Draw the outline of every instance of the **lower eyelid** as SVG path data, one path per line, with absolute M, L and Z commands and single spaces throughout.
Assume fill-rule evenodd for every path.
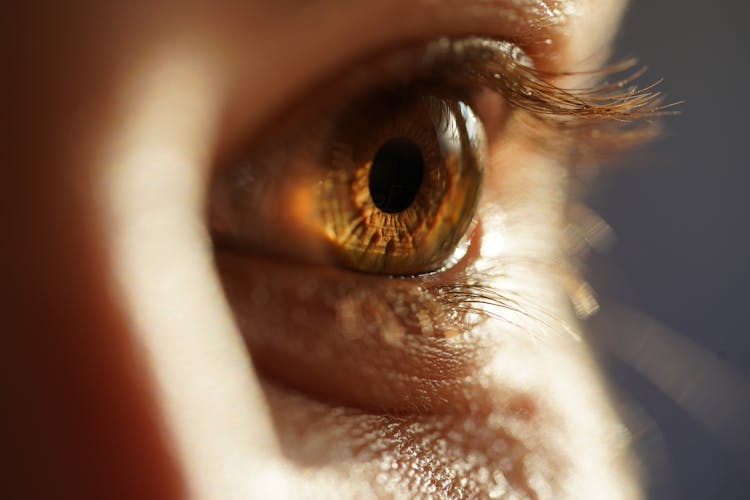
M 435 275 L 426 282 L 422 279 L 395 279 L 365 276 L 345 271 L 280 262 L 276 260 L 234 254 L 219 250 L 216 254 L 217 265 L 228 297 L 257 367 L 272 378 L 307 392 L 319 398 L 369 410 L 410 413 L 414 411 L 456 411 L 485 398 L 476 396 L 484 390 L 469 383 L 491 351 L 481 347 L 484 342 L 480 337 L 465 337 L 466 323 L 456 315 L 455 303 L 432 292 L 440 281 Z

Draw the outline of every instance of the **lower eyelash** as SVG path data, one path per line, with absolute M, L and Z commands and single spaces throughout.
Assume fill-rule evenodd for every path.
M 497 283 L 501 281 L 514 282 L 513 274 L 499 271 L 491 275 L 468 271 L 464 276 L 452 282 L 435 286 L 429 289 L 447 309 L 451 311 L 455 318 L 459 318 L 464 329 L 472 329 L 485 320 L 497 320 L 505 323 L 517 330 L 539 338 L 564 332 L 578 339 L 578 335 L 570 324 L 551 309 L 533 301 L 520 292 L 509 289 L 503 290 Z M 528 261 L 521 265 L 513 265 L 516 271 L 521 267 L 538 271 L 539 267 L 549 269 L 548 263 Z

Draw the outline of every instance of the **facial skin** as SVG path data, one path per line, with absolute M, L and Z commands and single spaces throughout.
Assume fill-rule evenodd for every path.
M 147 2 L 122 6 L 69 6 L 50 23 L 48 9 L 18 14 L 14 29 L 16 87 L 9 115 L 16 117 L 3 168 L 3 224 L 15 243 L 5 248 L 9 288 L 3 327 L 9 395 L 7 409 L 14 435 L 6 452 L 13 465 L 9 491 L 47 497 L 206 498 L 347 498 L 388 497 L 637 498 L 637 489 L 629 467 L 624 432 L 611 408 L 586 347 L 568 328 L 576 329 L 560 275 L 552 269 L 562 261 L 568 174 L 558 157 L 531 143 L 523 126 L 507 126 L 491 145 L 479 214 L 482 234 L 474 239 L 468 266 L 485 271 L 492 289 L 517 298 L 520 306 L 449 339 L 420 335 L 393 344 L 376 329 L 357 339 L 339 335 L 336 313 L 319 305 L 322 296 L 339 305 L 355 296 L 335 289 L 362 290 L 361 301 L 376 301 L 388 290 L 418 290 L 428 278 L 398 281 L 214 249 L 209 238 L 205 212 L 218 158 L 260 139 L 292 102 L 310 102 L 310 92 L 377 54 L 441 37 L 473 35 L 518 42 L 541 71 L 568 72 L 595 68 L 605 60 L 624 4 L 619 1 L 459 0 L 251 2 Z M 252 296 L 259 286 L 267 296 L 262 306 Z M 270 335 L 275 348 L 258 347 Z

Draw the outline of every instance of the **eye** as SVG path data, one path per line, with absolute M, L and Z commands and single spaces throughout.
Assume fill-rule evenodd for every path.
M 461 258 L 464 241 L 473 223 L 482 184 L 486 143 L 483 125 L 471 107 L 459 98 L 403 87 L 397 90 L 380 91 L 346 106 L 330 124 L 306 125 L 298 135 L 278 140 L 276 145 L 254 154 L 248 161 L 218 178 L 213 197 L 212 215 L 214 236 L 226 245 L 238 246 L 249 251 L 267 253 L 369 273 L 391 275 L 420 275 L 449 267 Z
M 585 145 L 575 153 L 582 158 L 616 141 L 620 146 L 649 136 L 654 128 L 640 126 L 639 118 L 659 114 L 658 93 L 628 86 L 629 80 L 576 91 L 563 90 L 543 80 L 517 46 L 507 42 L 470 38 L 463 40 L 440 39 L 422 47 L 391 54 L 344 79 L 348 85 L 372 88 L 373 81 L 386 80 L 381 90 L 350 100 L 351 87 L 335 84 L 319 92 L 330 99 L 314 98 L 317 104 L 277 121 L 295 124 L 281 127 L 282 134 L 267 133 L 237 162 L 219 170 L 212 184 L 209 211 L 213 240 L 222 247 L 325 266 L 335 266 L 373 274 L 414 276 L 447 269 L 460 260 L 473 222 L 481 188 L 486 145 L 485 126 L 491 138 L 508 137 L 499 130 L 512 122 L 516 138 L 549 155 L 559 146 L 568 156 L 571 143 Z M 637 124 L 623 130 L 622 123 Z
M 266 378 L 318 398 L 357 408 L 400 411 L 466 406 L 471 391 L 462 383 L 475 367 L 475 355 L 465 355 L 466 347 L 446 340 L 464 330 L 467 312 L 449 307 L 454 296 L 438 292 L 446 280 L 458 280 L 473 258 L 479 232 L 473 229 L 480 215 L 480 200 L 488 142 L 484 130 L 498 130 L 497 123 L 506 119 L 503 97 L 484 100 L 483 90 L 469 81 L 444 78 L 450 51 L 442 58 L 430 58 L 436 65 L 404 69 L 394 81 L 392 72 L 373 69 L 370 63 L 351 88 L 336 79 L 328 93 L 309 93 L 272 121 L 269 130 L 216 166 L 209 193 L 209 221 L 218 272 L 256 367 Z M 414 279 L 390 279 L 393 275 Z
M 308 90 L 268 123 L 268 130 L 253 134 L 253 143 L 230 154 L 223 149 L 209 189 L 209 218 L 216 265 L 227 296 L 256 367 L 265 378 L 327 402 L 378 412 L 452 411 L 469 408 L 486 395 L 484 382 L 474 376 L 490 365 L 496 351 L 489 347 L 500 332 L 539 331 L 548 327 L 543 305 L 535 305 L 536 262 L 558 266 L 556 246 L 547 244 L 555 233 L 564 174 L 539 159 L 559 144 L 579 143 L 578 136 L 608 138 L 613 115 L 622 123 L 640 110 L 645 98 L 627 86 L 604 85 L 601 90 L 565 91 L 543 81 L 512 44 L 473 38 L 462 40 L 437 40 L 414 50 L 418 58 L 388 53 L 383 64 L 371 61 L 331 80 L 330 87 Z M 485 217 L 483 231 L 471 229 L 478 218 Z M 484 165 L 490 143 L 492 147 L 492 165 Z M 629 113 L 624 100 L 639 108 Z M 625 97 L 609 94 L 615 86 Z M 388 279 L 395 275 L 414 279 Z
M 352 269 L 376 273 L 407 275 L 426 273 L 444 266 L 454 253 L 470 227 L 476 209 L 482 177 L 485 142 L 483 128 L 473 111 L 463 102 L 430 96 L 390 94 L 354 107 L 343 122 L 332 149 L 331 171 L 324 182 L 321 192 L 322 221 L 325 233 L 338 262 Z

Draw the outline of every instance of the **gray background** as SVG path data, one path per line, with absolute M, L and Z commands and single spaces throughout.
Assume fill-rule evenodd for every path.
M 665 78 L 663 88 L 672 100 L 684 100 L 681 116 L 668 119 L 668 135 L 628 161 L 634 165 L 609 176 L 591 198 L 591 204 L 617 230 L 618 243 L 608 256 L 609 266 L 618 269 L 614 285 L 611 269 L 592 273 L 601 290 L 629 304 L 684 334 L 750 376 L 750 264 L 750 156 L 747 121 L 750 117 L 750 63 L 750 3 L 740 0 L 699 1 L 693 0 L 633 0 L 619 42 L 620 55 L 635 55 L 650 68 L 649 78 Z M 628 366 L 609 359 L 608 370 L 614 383 L 649 414 L 654 426 L 640 439 L 649 440 L 649 434 L 658 434 L 672 478 L 663 464 L 654 466 L 657 478 L 649 498 L 720 499 L 750 499 L 750 466 L 731 456 L 701 425 Z

